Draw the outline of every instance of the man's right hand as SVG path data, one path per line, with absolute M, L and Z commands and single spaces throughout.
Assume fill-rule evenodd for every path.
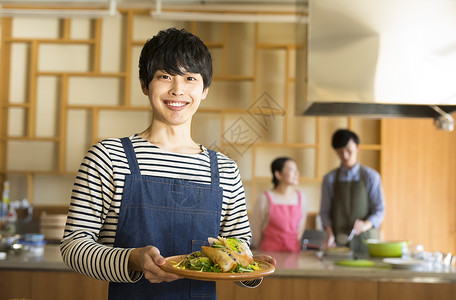
M 326 230 L 326 236 L 325 241 L 323 246 L 325 247 L 332 248 L 336 247 L 336 244 L 335 237 L 332 231 L 331 227 L 327 227 Z
M 160 255 L 159 249 L 153 246 L 145 246 L 147 247 L 133 249 L 130 253 L 129 260 L 129 270 L 134 271 L 139 271 L 143 272 L 145 279 L 152 283 L 169 282 L 183 278 L 175 274 L 163 271 L 160 266 L 164 265 L 166 261 L 164 257 Z

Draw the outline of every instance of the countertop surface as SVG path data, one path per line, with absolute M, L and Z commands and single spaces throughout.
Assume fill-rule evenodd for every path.
M 324 257 L 321 252 L 312 250 L 299 253 L 267 253 L 275 258 L 277 262 L 276 269 L 273 276 L 301 277 L 318 278 L 336 278 L 341 279 L 346 278 L 368 280 L 402 281 L 425 282 L 456 282 L 456 269 L 454 266 L 450 267 L 436 266 L 424 262 L 420 266 L 406 267 L 395 264 L 394 265 L 384 262 L 382 258 L 372 258 L 368 257 L 359 258 L 376 264 L 370 267 L 351 267 L 342 266 L 335 264 L 339 261 L 348 259 L 345 257 Z
M 59 245 L 49 244 L 45 246 L 44 253 L 42 256 L 30 255 L 25 253 L 17 254 L 8 254 L 6 259 L 0 260 L 0 269 L 18 269 L 41 270 L 70 271 L 71 271 L 64 263 L 62 258 L 60 254 Z
M 370 267 L 348 267 L 336 265 L 336 262 L 345 258 L 323 257 L 320 252 L 314 250 L 297 253 L 265 253 L 274 257 L 277 261 L 276 270 L 271 276 L 278 277 L 332 278 L 337 279 L 383 280 L 384 281 L 404 281 L 438 283 L 439 282 L 456 282 L 456 269 L 454 266 L 450 267 L 438 267 L 428 264 L 416 267 L 412 269 L 394 266 L 384 262 L 381 258 L 365 258 L 375 263 L 375 265 Z M 0 269 L 52 270 L 55 271 L 71 271 L 63 262 L 60 254 L 58 245 L 46 245 L 43 256 L 33 256 L 25 254 L 15 255 L 8 254 L 6 259 L 0 260 Z

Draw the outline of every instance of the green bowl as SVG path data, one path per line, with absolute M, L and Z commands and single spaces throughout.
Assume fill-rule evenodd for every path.
M 406 241 L 386 241 L 372 240 L 370 239 L 365 241 L 367 245 L 369 255 L 375 257 L 402 257 L 402 248 L 409 243 Z

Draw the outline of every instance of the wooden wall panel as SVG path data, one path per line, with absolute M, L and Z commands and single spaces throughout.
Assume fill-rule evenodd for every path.
M 301 290 L 301 295 L 308 295 L 299 299 L 317 300 L 324 299 L 339 299 L 362 300 L 377 300 L 378 294 L 377 286 L 378 287 L 377 282 L 373 281 L 337 280 L 325 279 L 308 279 L 308 290 Z
M 423 244 L 426 251 L 456 252 L 455 233 L 456 228 L 455 224 L 456 212 L 455 208 L 456 192 L 456 132 L 441 131 L 436 129 L 432 119 L 385 119 L 382 124 L 382 177 L 384 186 L 386 206 L 386 216 L 382 227 L 383 237 L 389 240 L 408 239 L 414 244 Z
M 32 281 L 33 273 L 29 272 L 10 270 L 0 270 L 0 299 L 21 298 L 31 298 L 32 296 L 30 288 Z
M 0 299 L 24 298 L 36 300 L 64 299 L 67 300 L 102 300 L 107 299 L 108 291 L 108 283 L 103 281 L 98 280 L 73 272 L 43 271 L 17 270 L 13 270 L 1 269 L 0 274 Z
M 454 299 L 456 294 L 456 285 L 449 283 L 415 283 L 393 282 L 379 282 L 379 293 L 378 300 L 406 299 L 421 300 L 428 300 L 432 299 L 447 300 Z
M 229 281 L 221 281 L 217 282 L 217 299 L 222 300 L 247 299 L 252 300 L 262 300 L 266 299 L 271 300 L 282 300 L 286 299 L 288 300 L 309 299 L 306 297 L 308 289 L 307 281 L 301 278 L 283 277 L 278 278 L 274 277 L 265 278 L 259 287 L 253 289 L 240 287 Z
M 237 286 L 231 282 L 217 282 L 217 295 L 219 300 L 229 300 L 242 299 L 261 300 L 265 299 L 270 300 L 299 300 L 303 299 L 310 300 L 330 299 L 371 300 L 377 300 L 378 294 L 378 283 L 374 281 L 340 280 L 324 279 L 314 279 L 294 277 L 267 277 L 258 288 L 253 289 L 243 288 Z
M 87 299 L 100 300 L 107 299 L 108 291 L 108 283 L 103 281 L 94 279 L 77 273 L 69 272 L 49 272 L 41 271 L 33 277 L 33 283 L 31 287 L 33 298 L 35 300 L 59 299 L 74 300 Z

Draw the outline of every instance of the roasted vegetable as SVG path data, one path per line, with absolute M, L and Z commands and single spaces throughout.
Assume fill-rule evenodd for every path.
M 187 255 L 187 256 L 173 267 L 178 268 L 206 272 L 221 272 L 221 270 L 218 266 L 214 264 L 212 260 L 208 257 L 201 251 L 197 251 Z
M 251 272 L 260 269 L 259 265 L 253 261 L 253 257 L 249 249 L 240 240 L 233 238 L 226 238 L 218 237 L 218 239 L 212 238 L 208 239 L 210 246 L 202 246 L 202 251 L 197 251 L 187 255 L 184 259 L 174 266 L 178 268 L 206 272 L 234 272 L 238 273 Z

